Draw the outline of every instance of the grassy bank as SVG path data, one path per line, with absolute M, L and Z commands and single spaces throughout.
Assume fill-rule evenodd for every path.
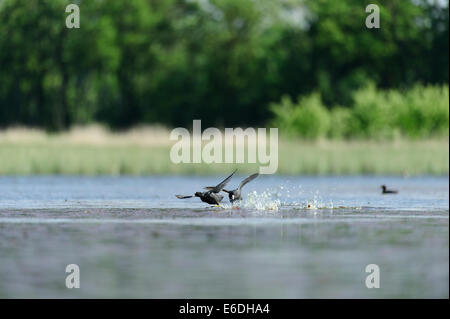
M 12 130 L 0 132 L 0 175 L 61 174 L 90 175 L 111 175 L 130 174 L 134 175 L 159 174 L 203 174 L 226 173 L 233 167 L 238 167 L 241 173 L 253 171 L 260 166 L 256 164 L 171 164 L 169 153 L 172 144 L 168 139 L 168 131 L 161 129 L 138 129 L 120 134 L 109 133 L 99 128 L 78 130 L 56 135 L 48 135 L 40 131 L 22 130 Z M 278 174 L 380 174 L 411 175 L 429 174 L 434 175 L 449 175 L 449 145 L 448 138 L 441 139 L 415 140 L 400 139 L 388 141 L 341 141 L 331 140 L 307 141 L 295 139 L 280 139 Z

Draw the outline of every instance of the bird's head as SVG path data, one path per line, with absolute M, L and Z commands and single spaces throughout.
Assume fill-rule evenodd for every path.
M 384 192 L 386 190 L 386 186 L 384 185 L 381 186 L 381 187 Z
M 196 192 L 194 196 L 199 197 L 201 197 L 202 193 L 200 192 Z

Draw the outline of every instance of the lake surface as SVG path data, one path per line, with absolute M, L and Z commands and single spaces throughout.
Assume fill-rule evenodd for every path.
M 223 208 L 211 207 L 196 198 L 180 200 L 174 194 L 191 194 L 205 186 L 217 184 L 224 176 L 206 177 L 94 177 L 39 176 L 33 177 L 0 177 L 0 297 L 120 298 L 449 298 L 449 177 L 308 177 L 260 176 L 244 188 L 245 199 L 237 210 L 224 199 Z M 65 285 L 67 264 L 77 264 L 80 269 L 80 289 L 68 289 Z M 377 264 L 380 270 L 380 288 L 368 289 L 365 284 L 368 264 Z M 400 191 L 398 195 L 381 195 L 381 184 Z M 235 187 L 244 176 L 235 176 L 228 186 Z

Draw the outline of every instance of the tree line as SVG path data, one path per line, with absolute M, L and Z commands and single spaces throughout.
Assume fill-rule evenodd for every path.
M 192 125 L 192 119 L 201 119 L 204 125 L 224 127 L 265 125 L 273 119 L 271 106 L 285 95 L 293 99 L 318 92 L 325 107 L 331 109 L 338 105 L 352 107 L 356 91 L 373 84 L 380 89 L 406 90 L 420 84 L 448 84 L 448 53 L 449 21 L 448 2 L 421 0 L 395 0 L 371 1 L 380 7 L 380 29 L 367 29 L 365 25 L 365 4 L 359 0 L 334 1 L 330 0 L 163 0 L 104 1 L 99 0 L 67 1 L 63 0 L 0 0 L 0 126 L 25 125 L 55 130 L 63 130 L 75 124 L 100 122 L 117 129 L 145 123 L 160 123 L 171 127 Z M 80 29 L 67 29 L 65 7 L 71 3 L 78 4 L 80 9 Z

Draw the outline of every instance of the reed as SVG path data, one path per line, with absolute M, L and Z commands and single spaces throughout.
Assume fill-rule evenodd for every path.
M 177 174 L 223 174 L 236 166 L 242 174 L 258 170 L 259 164 L 174 164 L 170 161 L 169 153 L 172 143 L 168 138 L 168 130 L 161 128 L 138 128 L 120 133 L 113 133 L 98 126 L 81 129 L 76 128 L 68 132 L 53 135 L 37 130 L 19 128 L 0 131 L 0 175 L 68 174 L 73 175 L 124 175 Z M 398 139 L 385 141 L 362 140 L 354 141 L 322 139 L 315 141 L 280 138 L 278 174 L 295 175 L 299 174 L 314 175 L 353 175 L 357 174 L 398 175 L 449 175 L 449 138 L 441 138 L 421 140 Z

